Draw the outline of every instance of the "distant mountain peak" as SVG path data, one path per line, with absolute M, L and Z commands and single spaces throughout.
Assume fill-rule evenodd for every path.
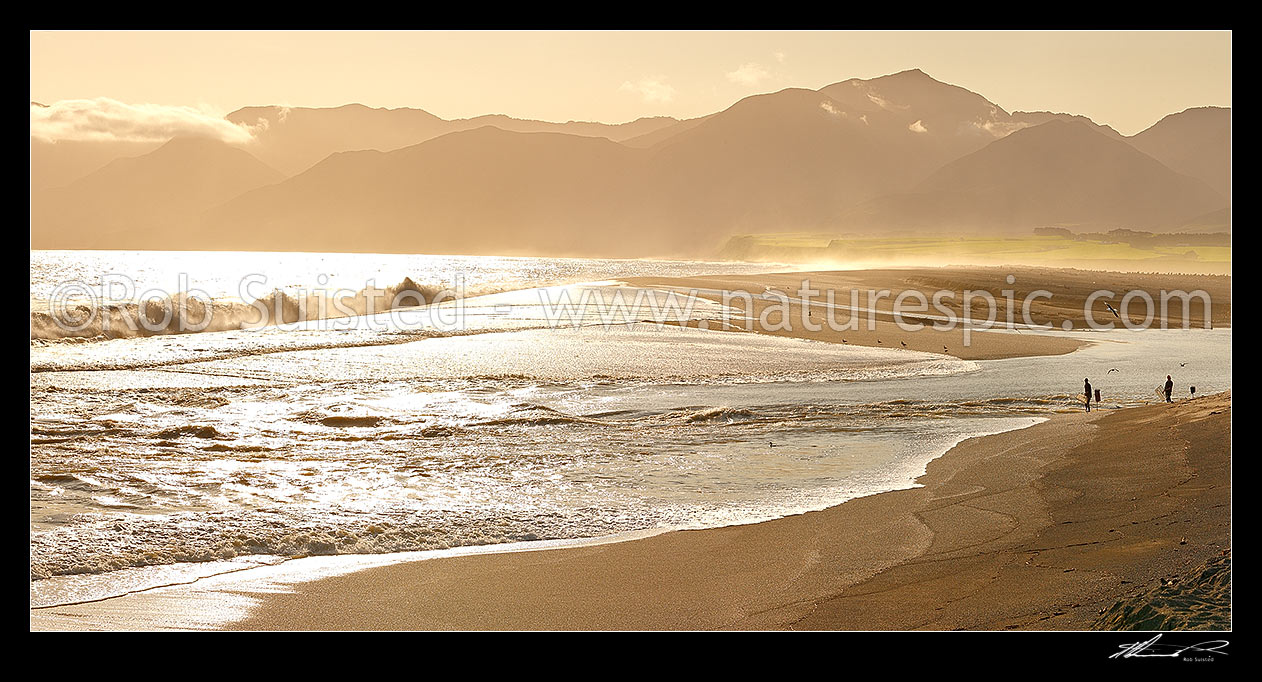
M 1221 193 L 1231 196 L 1231 108 L 1206 106 L 1192 108 L 1165 116 L 1153 126 L 1127 139 L 1133 146 L 1179 172 L 1205 181 Z
M 931 81 L 937 83 L 941 83 L 918 68 L 913 68 L 885 75 L 868 78 L 860 78 L 856 77 L 843 80 L 821 89 L 825 91 L 829 87 L 846 84 L 857 87 L 870 86 L 882 83 L 923 81 Z
M 167 158 L 174 159 L 208 158 L 212 157 L 231 158 L 248 158 L 251 162 L 266 166 L 264 162 L 258 160 L 247 152 L 220 139 L 212 136 L 191 134 L 174 137 L 142 157 L 131 157 L 132 160 L 147 158 L 155 160 Z M 269 171 L 274 172 L 269 166 Z
M 1210 106 L 1201 106 L 1199 107 L 1191 107 L 1179 113 L 1198 112 L 1230 112 L 1231 107 Z
M 1053 118 L 1045 122 L 1034 126 L 1027 127 L 1015 133 L 1031 134 L 1035 131 L 1040 131 L 1047 133 L 1056 130 L 1061 130 L 1090 131 L 1090 127 L 1085 122 L 1072 119 L 1060 118 Z
M 1134 150 L 1123 139 L 1108 135 L 1088 120 L 1079 118 L 1056 117 L 1034 125 L 1027 125 L 1015 130 L 1003 138 L 995 141 L 1005 145 L 1021 143 L 1017 141 L 1038 141 L 1042 144 L 1098 147 L 1104 140 L 1117 144 L 1119 149 Z
M 1223 117 L 1229 117 L 1231 112 L 1230 107 L 1203 106 L 1188 108 L 1179 112 L 1169 114 L 1165 116 L 1156 124 L 1145 131 L 1142 131 L 1135 136 L 1141 135 L 1163 123 L 1167 123 L 1178 121 L 1201 119 L 1215 119 Z
M 913 68 L 885 76 L 883 78 L 896 78 L 901 77 L 908 78 L 917 77 L 932 80 L 936 80 L 927 74 L 922 70 L 918 68 Z
M 196 147 L 194 146 L 228 146 L 223 142 L 214 136 L 191 134 L 186 134 L 173 137 L 163 144 L 158 148 Z

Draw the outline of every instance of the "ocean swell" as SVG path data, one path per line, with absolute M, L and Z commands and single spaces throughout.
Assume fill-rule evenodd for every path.
M 49 304 L 47 311 L 31 310 L 31 340 L 99 340 L 246 329 L 314 320 L 361 316 L 401 308 L 431 305 L 471 295 L 482 295 L 496 291 L 479 291 L 475 294 L 441 285 L 421 285 L 406 276 L 400 283 L 384 288 L 367 287 L 351 295 L 331 295 L 321 292 L 312 292 L 299 295 L 277 289 L 252 301 L 211 300 L 183 292 L 143 301 L 86 305 L 81 303 Z

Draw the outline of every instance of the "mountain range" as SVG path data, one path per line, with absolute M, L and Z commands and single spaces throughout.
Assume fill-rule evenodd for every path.
M 1230 109 L 1204 107 L 1173 114 L 1131 138 L 1082 116 L 1045 112 L 1008 112 L 980 95 L 913 70 L 868 80 L 850 79 L 817 90 L 793 89 L 744 98 L 723 111 L 695 119 L 645 118 L 619 125 L 580 122 L 552 123 L 493 116 L 448 121 L 418 109 L 249 107 L 226 118 L 253 131 L 252 141 L 237 146 L 206 139 L 176 139 L 151 149 L 116 142 L 120 156 L 93 170 L 87 166 L 110 155 L 109 143 L 32 143 L 32 248 L 264 249 L 269 250 L 616 256 L 711 257 L 726 238 L 736 233 L 790 231 L 1015 234 L 1046 225 L 1098 229 L 1230 229 Z

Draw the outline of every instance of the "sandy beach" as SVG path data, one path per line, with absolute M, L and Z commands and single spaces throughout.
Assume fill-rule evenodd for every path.
M 1158 622 L 1170 627 L 1229 627 L 1230 611 L 1221 593 L 1190 606 L 1183 585 L 1230 562 L 1230 392 L 1167 405 L 1068 414 L 1048 412 L 1049 420 L 1029 428 L 966 440 L 932 462 L 916 488 L 862 497 L 831 508 L 755 524 L 667 533 L 644 539 L 580 547 L 445 558 L 389 565 L 299 584 L 292 590 L 264 595 L 248 617 L 227 626 L 241 629 L 1048 629 L 1121 628 Z M 998 297 L 1006 269 L 895 270 L 654 279 L 633 285 L 707 289 L 793 292 L 804 279 L 843 302 L 851 289 L 993 289 Z M 889 314 L 879 314 L 876 329 L 810 331 L 799 323 L 784 331 L 755 326 L 756 333 L 873 347 L 900 344 L 968 360 L 1068 354 L 1087 342 L 1065 337 L 976 333 L 966 347 L 960 331 L 901 333 Z M 1179 287 L 1211 291 L 1215 325 L 1230 323 L 1230 279 L 1212 277 L 1169 278 L 1062 270 L 1018 269 L 1018 298 L 1037 285 L 1061 294 L 1034 312 L 1040 321 L 1083 323 L 1081 303 L 1093 287 Z M 32 628 L 63 629 L 78 621 L 142 629 L 165 626 L 162 618 L 128 596 L 100 602 L 32 611 Z
M 459 557 L 390 565 L 297 585 L 293 591 L 264 595 L 249 617 L 227 627 L 258 630 L 455 629 L 639 629 L 953 630 L 1125 628 L 1156 624 L 1163 629 L 1228 629 L 1231 622 L 1229 590 L 1206 591 L 1198 579 L 1230 562 L 1230 453 L 1231 397 L 1229 392 L 1174 404 L 1056 416 L 1031 428 L 967 440 L 930 464 L 918 487 L 857 499 L 826 510 L 751 525 L 668 533 L 640 540 L 586 547 Z M 109 621 L 131 628 L 161 627 L 162 614 L 135 612 L 127 598 L 32 612 L 32 628 L 66 628 L 68 623 Z
M 1230 555 L 1230 392 L 1176 404 L 1061 416 L 1027 429 L 966 441 L 930 465 L 920 487 L 855 500 L 831 509 L 748 526 L 670 533 L 647 539 L 595 547 L 456 558 L 383 567 L 299 586 L 294 593 L 267 595 L 254 615 L 232 627 L 243 629 L 691 629 L 901 630 L 1092 629 L 1112 607 L 1156 586 L 1177 586 L 1201 565 Z M 1191 623 L 1172 613 L 1171 628 L 1230 628 L 1230 602 L 1217 604 Z
M 417 30 L 133 31 L 30 30 L 28 560 L 31 631 L 681 631 L 879 633 L 969 631 L 1018 640 L 1108 639 L 1121 644 L 1080 653 L 1101 660 L 1225 661 L 1232 627 L 1232 32 L 1228 30 Z M 1007 642 L 962 650 L 1066 666 L 1074 647 L 1040 645 L 1026 655 Z M 922 647 L 894 646 L 895 660 L 928 658 Z
M 1046 421 L 1028 428 L 965 440 L 929 464 L 917 487 L 861 497 L 830 508 L 753 524 L 670 532 L 643 539 L 565 548 L 448 557 L 381 566 L 247 595 L 257 606 L 214 627 L 260 630 L 448 629 L 645 630 L 665 629 L 946 630 L 1134 628 L 1230 628 L 1230 395 L 1229 391 L 1175 403 L 1077 413 L 1049 410 Z M 964 360 L 1070 354 L 1088 342 L 1066 337 L 977 333 L 966 347 L 959 331 L 902 334 L 887 315 L 874 331 L 847 331 L 771 330 L 755 327 L 754 332 L 873 347 L 905 339 L 909 350 L 948 350 Z M 950 286 L 966 277 L 981 289 L 1001 271 L 920 270 L 655 279 L 651 286 L 761 291 L 771 287 L 787 291 L 805 277 L 842 298 L 849 289 Z M 179 589 L 152 603 L 130 596 L 32 611 L 32 629 L 182 627 Z M 1042 272 L 1039 286 L 1062 288 L 1070 301 L 1082 301 L 1088 286 L 1119 285 L 1112 273 Z M 1197 277 L 1164 285 L 1210 289 L 1218 327 L 1230 323 L 1229 279 Z M 1071 303 L 1037 311 L 1044 320 L 1075 319 Z
M 1160 327 L 1164 319 L 1174 329 L 1182 324 L 1183 308 L 1174 300 L 1163 317 L 1160 307 L 1161 291 L 1205 291 L 1211 298 L 1209 322 L 1215 328 L 1231 325 L 1231 280 L 1230 276 L 1130 273 L 1021 266 L 987 267 L 900 268 L 842 271 L 810 271 L 742 276 L 667 278 L 631 278 L 629 283 L 687 291 L 696 290 L 699 297 L 723 301 L 716 291 L 749 293 L 780 292 L 788 298 L 792 329 L 780 329 L 783 316 L 778 301 L 754 298 L 752 332 L 874 347 L 897 347 L 951 355 L 962 359 L 979 360 L 1066 354 L 1084 345 L 1071 338 L 1026 335 L 973 333 L 966 344 L 962 324 L 947 330 L 934 329 L 933 321 L 906 314 L 902 322 L 925 324 L 912 334 L 901 328 L 893 314 L 894 302 L 902 292 L 921 292 L 930 302 L 939 290 L 954 294 L 940 300 L 941 305 L 962 319 L 964 291 L 987 292 L 998 304 L 997 322 L 1003 323 L 1007 297 L 1015 301 L 1014 322 L 1021 324 L 1021 305 L 1029 297 L 1032 322 L 1062 330 L 1067 323 L 1077 330 L 1089 329 L 1084 309 L 1088 297 L 1097 291 L 1146 292 L 1154 302 L 1152 327 Z M 851 311 L 830 311 L 823 305 L 831 292 L 834 303 L 846 306 L 857 300 L 859 307 L 872 308 L 876 313 L 858 312 L 857 328 L 840 331 L 829 326 L 827 314 L 842 328 L 851 322 Z M 1111 317 L 1103 303 L 1107 301 L 1120 308 L 1118 298 L 1097 298 L 1092 305 L 1094 321 L 1122 326 L 1121 317 Z M 1202 300 L 1191 298 L 1188 311 L 1192 328 L 1204 328 L 1206 314 Z M 990 314 L 985 299 L 975 299 L 972 318 L 981 322 Z M 1146 314 L 1140 298 L 1126 316 L 1138 326 Z M 812 308 L 804 319 L 801 290 L 804 282 L 810 284 Z M 886 296 L 875 296 L 869 306 L 869 292 L 884 292 Z M 805 318 L 820 329 L 814 331 L 802 322 Z M 1030 296 L 1040 289 L 1051 296 Z M 900 309 L 909 314 L 913 300 Z M 927 314 L 942 314 L 929 306 Z

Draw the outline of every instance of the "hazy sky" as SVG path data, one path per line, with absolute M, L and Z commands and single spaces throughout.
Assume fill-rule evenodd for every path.
M 689 118 L 722 110 L 744 96 L 791 87 L 817 88 L 852 77 L 869 78 L 913 68 L 985 96 L 1007 110 L 1048 110 L 1081 114 L 1131 135 L 1169 114 L 1194 106 L 1231 106 L 1231 32 L 1217 32 L 681 32 L 31 32 L 31 100 L 41 102 L 106 97 L 130 104 L 190 105 L 221 115 L 246 105 L 334 106 L 354 102 L 376 107 L 418 107 L 447 119 L 493 113 L 553 121 L 578 120 L 620 122 L 654 114 Z

